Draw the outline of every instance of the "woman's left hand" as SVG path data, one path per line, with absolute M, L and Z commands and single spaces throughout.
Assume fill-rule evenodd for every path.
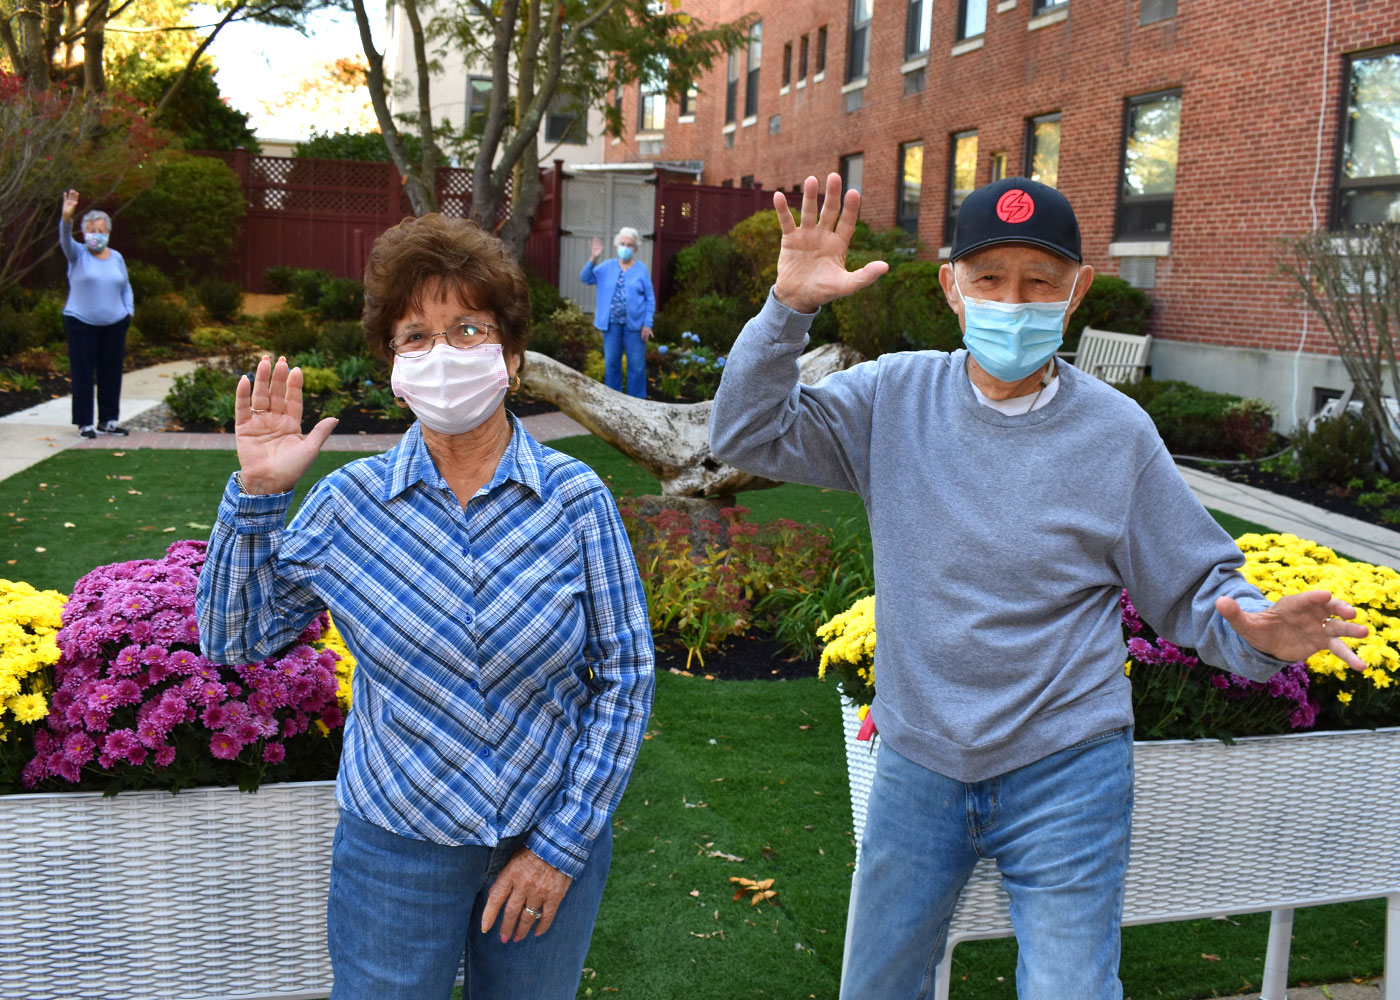
M 1270 608 L 1258 613 L 1244 612 L 1235 600 L 1223 596 L 1216 601 L 1216 608 L 1240 636 L 1260 651 L 1286 662 L 1302 661 L 1320 650 L 1328 650 L 1355 670 L 1365 670 L 1365 664 L 1343 641 L 1343 637 L 1362 638 L 1370 633 L 1367 627 L 1347 620 L 1356 617 L 1357 610 L 1323 589 L 1284 596 Z
M 523 940 L 533 925 L 536 937 L 542 936 L 549 928 L 572 882 L 571 878 L 548 864 L 528 848 L 522 848 L 512 856 L 497 877 L 490 891 L 484 910 L 480 929 L 483 934 L 489 932 L 499 914 L 501 918 L 501 942 Z M 537 919 L 524 911 L 527 907 L 541 914 Z
M 648 326 L 643 326 L 641 329 L 641 337 L 644 342 L 651 339 L 653 335 L 652 329 Z

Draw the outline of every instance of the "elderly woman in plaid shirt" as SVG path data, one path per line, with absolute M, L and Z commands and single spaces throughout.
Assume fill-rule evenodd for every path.
M 327 922 L 336 1000 L 446 999 L 465 953 L 465 998 L 550 1000 L 575 996 L 611 857 L 611 817 L 631 772 L 651 706 L 653 649 L 637 566 L 609 490 L 584 463 L 538 444 L 503 404 L 524 359 L 530 312 L 525 277 L 503 245 L 469 222 L 430 215 L 405 221 L 377 239 L 367 267 L 364 323 L 370 346 L 393 365 L 392 386 L 419 419 L 390 452 L 347 464 L 318 482 L 285 528 L 293 489 L 336 424 L 329 417 L 301 436 L 301 371 L 266 357 L 236 391 L 235 432 L 240 468 L 226 486 L 199 586 L 198 617 L 204 654 L 222 663 L 257 661 L 293 641 L 313 616 L 329 608 L 357 662 L 337 789 L 340 819 L 334 840 Z

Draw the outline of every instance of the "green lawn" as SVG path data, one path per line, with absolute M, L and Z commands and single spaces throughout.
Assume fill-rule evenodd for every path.
M 615 817 L 616 855 L 579 997 L 628 996 L 641 998 L 836 997 L 854 847 L 836 689 L 813 678 L 786 682 L 719 682 L 664 674 L 659 676 L 654 715 L 631 783 Z M 4 576 L 65 591 L 86 571 L 107 561 L 158 556 L 174 538 L 205 537 L 234 458 L 231 452 L 133 451 L 66 451 L 0 484 L 0 513 L 5 514 Z M 1122 975 L 1128 997 L 1187 999 L 1258 989 L 1269 917 L 1259 915 L 1125 929 Z M 1384 931 L 1383 900 L 1299 910 L 1295 923 L 1293 981 L 1330 981 L 1380 974 Z M 782 516 L 828 524 L 846 520 L 869 537 L 861 502 L 852 495 L 796 485 L 740 496 L 757 521 Z M 965 944 L 955 951 L 952 996 L 961 1000 L 1014 998 L 1015 943 L 1005 940 Z M 655 492 L 655 480 L 591 436 L 552 443 L 590 462 L 619 494 Z M 731 876 L 774 880 L 777 899 L 754 908 L 732 898 Z M 357 455 L 322 455 L 306 483 Z M 1216 514 L 1231 533 L 1269 529 Z

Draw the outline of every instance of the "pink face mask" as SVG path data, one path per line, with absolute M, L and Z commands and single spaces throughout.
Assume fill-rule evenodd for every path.
M 509 383 L 509 375 L 504 361 L 502 344 L 488 343 L 469 348 L 458 348 L 442 342 L 417 359 L 395 356 L 390 385 L 396 396 L 405 399 L 415 416 L 427 427 L 440 433 L 452 435 L 464 433 L 481 425 L 501 404 Z

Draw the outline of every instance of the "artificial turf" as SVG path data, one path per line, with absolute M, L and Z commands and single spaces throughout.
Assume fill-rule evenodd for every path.
M 657 998 L 836 998 L 854 845 L 837 694 L 834 686 L 817 680 L 721 682 L 664 674 L 659 676 L 653 717 L 630 786 L 615 816 L 614 861 L 579 996 Z M 0 483 L 0 513 L 5 519 L 0 575 L 67 592 L 78 577 L 106 561 L 159 556 L 173 539 L 206 537 L 226 478 L 237 463 L 231 451 L 66 451 Z M 1128 998 L 1192 998 L 1231 994 L 1259 988 L 1268 914 L 1126 928 L 1121 973 Z M 1300 910 L 1295 918 L 1292 981 L 1333 981 L 1379 974 L 1383 962 L 1384 903 L 1373 900 Z M 791 485 L 739 496 L 756 522 L 785 516 L 803 522 L 844 523 L 869 538 L 863 507 L 852 494 Z M 1002 940 L 964 943 L 954 953 L 953 999 L 1014 998 L 1015 942 Z M 656 480 L 599 440 L 583 436 L 550 443 L 589 462 L 619 495 L 657 492 Z M 734 899 L 730 876 L 774 880 L 775 898 L 756 907 Z M 327 452 L 304 478 L 300 496 L 313 481 L 356 455 Z M 1231 534 L 1268 528 L 1216 513 Z

